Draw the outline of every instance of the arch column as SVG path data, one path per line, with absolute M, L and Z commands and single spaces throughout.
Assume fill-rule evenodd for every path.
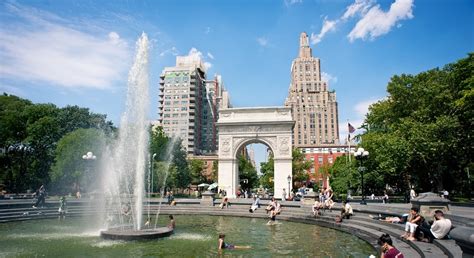
M 236 194 L 237 188 L 239 184 L 238 165 L 238 160 L 235 158 L 228 158 L 224 159 L 219 159 L 218 168 L 218 190 L 224 190 L 229 198 L 236 198 Z
M 286 195 L 285 197 L 288 197 L 288 193 L 290 193 L 292 188 L 292 182 L 293 178 L 291 177 L 290 183 L 289 185 L 290 189 L 288 189 L 288 176 L 292 176 L 292 159 L 290 158 L 280 158 L 278 159 L 274 159 L 274 197 L 277 198 L 282 198 L 283 193 L 283 189 L 285 189 Z

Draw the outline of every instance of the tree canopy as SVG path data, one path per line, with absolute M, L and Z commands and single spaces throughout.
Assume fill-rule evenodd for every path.
M 96 128 L 109 133 L 115 130 L 111 122 L 106 120 L 106 116 L 90 112 L 89 109 L 76 106 L 67 106 L 63 108 L 59 108 L 52 104 L 36 104 L 22 98 L 4 93 L 0 98 L 0 148 L 1 152 L 0 157 L 0 183 L 5 184 L 7 191 L 20 192 L 37 189 L 40 184 L 50 184 L 50 171 L 55 158 L 55 153 L 58 142 L 63 136 L 80 128 Z
M 441 69 L 434 69 L 414 75 L 401 74 L 393 76 L 387 86 L 388 97 L 370 106 L 363 125 L 365 132 L 360 136 L 361 146 L 371 153 L 365 165 L 367 169 L 366 175 L 367 189 L 382 191 L 387 183 L 394 191 L 405 194 L 410 186 L 414 186 L 418 192 L 447 190 L 462 195 L 469 195 L 472 191 L 472 178 L 468 179 L 468 172 L 474 169 L 472 160 L 474 147 L 472 134 L 474 121 L 473 111 L 474 95 L 474 54 L 470 53 L 468 57 L 447 65 Z M 336 165 L 334 177 L 346 176 Z M 334 182 L 342 182 L 342 179 L 334 179 Z

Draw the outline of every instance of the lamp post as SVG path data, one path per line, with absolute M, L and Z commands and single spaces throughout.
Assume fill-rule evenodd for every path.
M 82 158 L 84 160 L 88 162 L 86 163 L 90 163 L 89 161 L 95 160 L 96 158 L 97 157 L 93 154 L 94 153 L 90 151 L 83 155 Z M 77 193 L 79 193 L 79 194 L 75 197 L 80 198 L 80 192 L 79 182 L 77 182 L 76 185 L 77 189 Z M 90 164 L 87 164 L 87 176 L 90 176 Z
M 153 193 L 153 187 L 154 189 L 153 184 L 154 179 L 153 170 L 153 162 L 157 154 L 155 152 L 152 156 L 150 163 L 151 177 L 151 191 L 149 192 Z M 150 196 L 151 198 L 151 193 Z M 150 191 L 150 188 L 149 189 Z
M 363 166 L 363 160 L 367 159 L 369 154 L 370 153 L 362 148 L 358 148 L 354 155 L 357 161 L 358 159 L 359 161 L 359 169 L 358 169 L 361 174 L 361 186 L 362 196 L 362 200 L 360 204 L 365 205 L 367 204 L 365 200 L 364 185 L 364 179 L 363 181 L 364 172 L 366 168 L 364 167 Z
M 290 197 L 290 193 L 291 189 L 290 186 L 292 178 L 291 175 L 288 175 L 287 179 L 288 183 L 288 200 Z

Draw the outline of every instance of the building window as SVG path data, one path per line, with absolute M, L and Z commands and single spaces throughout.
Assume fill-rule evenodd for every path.
M 322 156 L 318 156 L 318 162 L 319 164 L 323 164 L 323 157 Z

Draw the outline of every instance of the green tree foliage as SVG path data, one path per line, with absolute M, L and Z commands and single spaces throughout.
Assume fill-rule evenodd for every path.
M 100 176 L 96 166 L 100 163 L 101 156 L 99 154 L 104 152 L 105 142 L 106 142 L 104 133 L 100 130 L 91 128 L 89 129 L 84 129 L 80 128 L 64 136 L 58 143 L 56 149 L 56 158 L 50 174 L 52 186 L 60 193 L 73 193 L 79 186 L 82 191 L 89 191 L 97 188 L 95 184 Z M 85 160 L 81 157 L 91 150 L 99 158 L 95 160 Z
M 55 156 L 55 152 L 58 141 L 65 135 L 79 128 L 95 128 L 110 132 L 114 130 L 112 123 L 106 120 L 106 116 L 92 113 L 88 109 L 75 106 L 68 106 L 63 108 L 59 108 L 52 104 L 34 104 L 27 100 L 11 95 L 3 94 L 0 98 L 0 149 L 4 150 L 0 156 L 0 167 L 5 173 L 0 173 L 0 183 L 5 184 L 8 191 L 23 192 L 29 189 L 35 189 L 41 184 L 48 184 L 50 181 L 50 172 Z M 28 146 L 29 152 L 21 151 L 9 151 L 10 147 L 19 144 Z
M 297 182 L 301 183 L 305 183 L 309 178 L 309 174 L 308 176 L 307 170 L 311 169 L 312 165 L 311 161 L 306 160 L 304 154 L 298 148 L 294 148 L 292 151 L 292 164 L 293 184 L 297 183 Z
M 187 188 L 191 182 L 192 178 L 189 165 L 186 157 L 186 153 L 183 148 L 180 139 L 173 140 L 167 137 L 164 133 L 162 127 L 157 127 L 151 130 L 150 145 L 150 153 L 156 153 L 155 159 L 153 160 L 154 172 L 156 179 L 154 183 L 160 190 L 164 183 L 166 188 Z M 166 178 L 166 182 L 161 182 Z M 169 174 L 165 176 L 167 172 Z
M 155 160 L 163 161 L 169 158 L 168 147 L 169 139 L 165 134 L 162 127 L 158 125 L 158 127 L 153 128 L 151 132 L 150 143 L 150 151 L 151 155 L 156 154 Z
M 273 189 L 274 187 L 273 181 L 274 177 L 274 160 L 273 155 L 272 153 L 269 157 L 267 162 L 261 162 L 260 172 L 262 174 L 259 179 L 259 182 L 262 187 L 269 189 Z
M 176 140 L 178 141 L 175 141 L 173 146 L 172 165 L 171 164 L 172 169 L 176 169 L 176 174 L 174 178 L 175 182 L 175 186 L 182 189 L 187 188 L 191 182 L 191 177 L 186 157 L 186 153 L 182 147 L 181 140 Z
M 335 161 L 333 165 L 329 168 L 330 174 L 330 184 L 332 189 L 338 194 L 346 194 L 350 190 L 355 193 L 360 186 L 360 177 L 359 173 L 357 169 L 356 160 L 352 158 L 351 162 L 348 162 L 347 156 L 339 156 Z
M 257 171 L 251 162 L 243 156 L 242 155 L 238 155 L 237 160 L 238 158 L 239 166 L 238 164 L 239 170 L 239 176 L 241 188 L 245 190 L 246 189 L 251 189 L 255 187 L 257 187 L 258 181 Z
M 197 159 L 192 159 L 187 163 L 189 163 L 189 167 L 191 178 L 191 183 L 197 185 L 204 182 L 207 182 L 207 179 L 203 174 L 205 166 L 205 162 L 203 160 Z
M 392 77 L 387 87 L 389 97 L 371 106 L 368 113 L 363 126 L 367 131 L 361 136 L 362 146 L 371 153 L 367 162 L 368 172 L 367 179 L 368 186 L 380 189 L 386 183 L 392 186 L 401 193 L 405 193 L 408 189 L 409 184 L 413 184 L 419 192 L 425 191 L 454 190 L 461 194 L 468 195 L 472 190 L 472 183 L 468 181 L 466 170 L 473 168 L 473 130 L 474 118 L 473 114 L 474 54 L 470 53 L 467 58 L 462 59 L 455 63 L 446 65 L 443 69 L 434 69 L 415 75 L 397 75 Z
M 212 173 L 211 182 L 217 182 L 218 178 L 218 160 L 214 160 L 213 162 Z

